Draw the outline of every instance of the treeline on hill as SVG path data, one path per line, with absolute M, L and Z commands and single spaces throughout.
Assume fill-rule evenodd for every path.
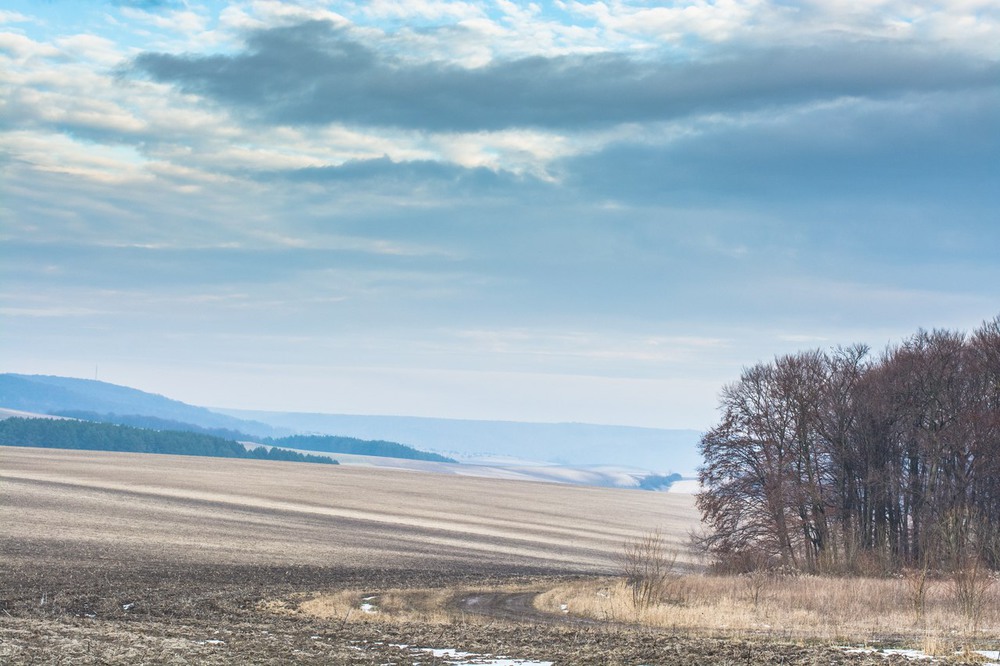
M 108 423 L 161 431 L 176 431 L 200 433 L 234 441 L 260 439 L 239 431 L 222 428 L 208 428 L 189 423 L 146 415 L 130 414 L 126 415 L 111 413 L 103 414 L 91 411 L 75 410 L 57 410 L 48 414 L 86 421 Z
M 1000 315 L 970 335 L 946 330 L 922 331 L 873 359 L 864 345 L 792 354 L 745 369 L 739 381 L 725 387 L 721 396 L 721 420 L 700 442 L 705 462 L 699 476 L 704 488 L 696 500 L 709 530 L 700 540 L 720 565 L 740 569 L 780 565 L 811 571 L 890 572 L 906 566 L 960 571 L 972 565 L 1000 568 Z
M 279 446 L 316 451 L 335 453 L 397 458 L 439 462 L 457 462 L 456 460 L 437 454 L 418 450 L 409 446 L 394 442 L 379 440 L 363 440 L 349 437 L 322 435 L 298 435 L 275 439 L 267 439 L 269 443 Z
M 115 424 L 161 431 L 181 431 L 205 434 L 228 440 L 259 441 L 271 446 L 325 452 L 441 462 L 458 462 L 453 459 L 394 442 L 379 440 L 365 440 L 342 436 L 312 435 L 300 435 L 281 438 L 261 438 L 231 430 L 219 428 L 207 428 L 184 422 L 143 415 L 102 414 L 90 411 L 72 410 L 62 410 L 51 413 L 55 415 L 94 422 Z
M 337 461 L 325 456 L 318 456 L 262 446 L 249 450 L 237 442 L 202 433 L 175 431 L 163 431 L 111 424 L 64 419 L 10 418 L 0 421 L 0 445 L 13 446 L 170 454 L 182 455 L 337 464 Z

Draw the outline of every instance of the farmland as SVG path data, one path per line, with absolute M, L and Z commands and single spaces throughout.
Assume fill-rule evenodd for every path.
M 0 663 L 428 663 L 440 658 L 398 647 L 408 645 L 571 663 L 815 663 L 883 663 L 882 657 L 796 643 L 648 629 L 624 621 L 602 622 L 541 612 L 532 605 L 535 595 L 558 586 L 596 580 L 613 573 L 622 542 L 658 528 L 679 548 L 698 522 L 691 496 L 437 475 L 390 470 L 135 454 L 4 448 L 0 468 L 3 532 L 0 550 Z M 682 555 L 681 567 L 696 566 Z

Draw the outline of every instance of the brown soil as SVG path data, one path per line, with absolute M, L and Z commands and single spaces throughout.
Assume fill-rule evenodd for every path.
M 463 487 L 472 519 L 445 489 L 434 495 L 441 480 L 389 474 L 317 476 L 331 473 L 278 463 L 208 461 L 167 457 L 3 449 L 0 460 L 0 664 L 441 664 L 449 662 L 397 645 L 456 649 L 466 652 L 553 661 L 558 664 L 883 664 L 903 661 L 876 655 L 849 655 L 835 649 L 767 640 L 744 642 L 542 617 L 531 608 L 531 595 L 482 598 L 475 604 L 461 591 L 522 583 L 540 586 L 554 579 L 606 572 L 611 565 L 602 535 L 588 536 L 586 529 L 601 530 L 607 513 L 631 508 L 654 512 L 651 493 L 566 493 L 558 487 L 476 480 L 484 485 Z M 302 600 L 339 590 L 386 590 L 394 588 L 454 589 L 458 604 L 443 622 L 403 622 L 313 617 L 297 610 Z M 382 487 L 368 503 L 337 500 L 336 485 L 354 485 L 348 495 L 374 482 L 401 484 L 409 490 L 396 501 L 410 511 L 397 520 L 390 515 L 393 492 Z M 541 536 L 568 524 L 582 532 L 574 544 L 546 548 Z M 415 522 L 413 493 L 422 488 L 440 516 L 429 522 Z M 528 509 L 490 512 L 488 492 L 495 492 L 499 505 L 521 497 Z M 532 536 L 525 542 L 513 527 L 520 520 Z M 640 511 L 637 523 L 651 519 Z

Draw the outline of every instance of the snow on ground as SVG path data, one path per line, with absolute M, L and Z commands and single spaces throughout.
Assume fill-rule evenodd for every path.
M 683 479 L 683 480 L 673 483 L 667 491 L 671 493 L 690 494 L 695 494 L 701 491 L 701 487 L 699 481 L 696 479 Z
M 612 465 L 599 465 L 575 466 L 533 461 L 506 457 L 469 457 L 458 463 L 449 463 L 313 451 L 301 449 L 289 449 L 304 454 L 328 456 L 335 459 L 343 465 L 428 472 L 440 474 L 486 478 L 545 482 L 617 488 L 638 488 L 642 479 L 654 473 L 644 469 Z M 672 485 L 669 491 L 690 494 L 698 491 L 697 480 L 683 480 Z M 247 448 L 254 448 L 260 445 L 242 441 Z
M 45 414 L 41 414 L 10 409 L 0 408 L 0 420 L 11 418 L 37 418 L 44 419 L 67 420 L 72 420 L 65 417 L 56 416 Z
M 858 648 L 844 647 L 843 649 L 846 653 L 879 654 L 885 657 L 895 656 L 899 656 L 912 661 L 942 661 L 920 650 L 912 649 L 895 649 Z M 1000 660 L 1000 651 L 993 651 L 977 650 L 973 652 L 991 660 Z M 983 662 L 981 666 L 1000 666 L 1000 663 L 993 661 Z
M 452 649 L 421 648 L 404 645 L 397 645 L 396 647 L 418 653 L 426 653 L 434 658 L 434 663 L 438 663 L 442 660 L 451 666 L 553 666 L 553 662 L 516 659 L 475 654 Z

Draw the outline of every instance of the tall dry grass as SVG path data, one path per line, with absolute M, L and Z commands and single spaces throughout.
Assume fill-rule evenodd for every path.
M 809 576 L 736 576 L 684 575 L 674 581 L 670 602 L 645 606 L 633 604 L 632 593 L 625 581 L 613 579 L 574 581 L 550 589 L 537 597 L 536 606 L 546 612 L 568 611 L 574 615 L 609 621 L 633 623 L 690 632 L 742 636 L 765 634 L 838 643 L 903 642 L 935 652 L 973 643 L 986 644 L 1000 636 L 1000 596 L 995 585 L 986 592 L 979 612 L 972 620 L 965 611 L 952 579 L 925 578 L 916 590 L 912 578 L 844 578 Z
M 486 623 L 493 621 L 490 617 L 464 612 L 456 607 L 456 598 L 485 593 L 514 593 L 539 590 L 537 586 L 511 584 L 480 587 L 456 588 L 394 588 L 375 591 L 353 590 L 343 590 L 304 596 L 283 605 L 290 611 L 332 621 L 353 622 L 446 624 L 461 623 L 465 624 Z M 281 613 L 283 609 L 273 602 L 264 610 Z
M 448 609 L 453 592 L 445 589 L 391 589 L 373 593 L 347 590 L 321 595 L 305 600 L 298 604 L 297 610 L 307 615 L 329 620 L 347 622 L 419 622 L 429 624 L 442 624 L 452 622 L 453 618 Z

